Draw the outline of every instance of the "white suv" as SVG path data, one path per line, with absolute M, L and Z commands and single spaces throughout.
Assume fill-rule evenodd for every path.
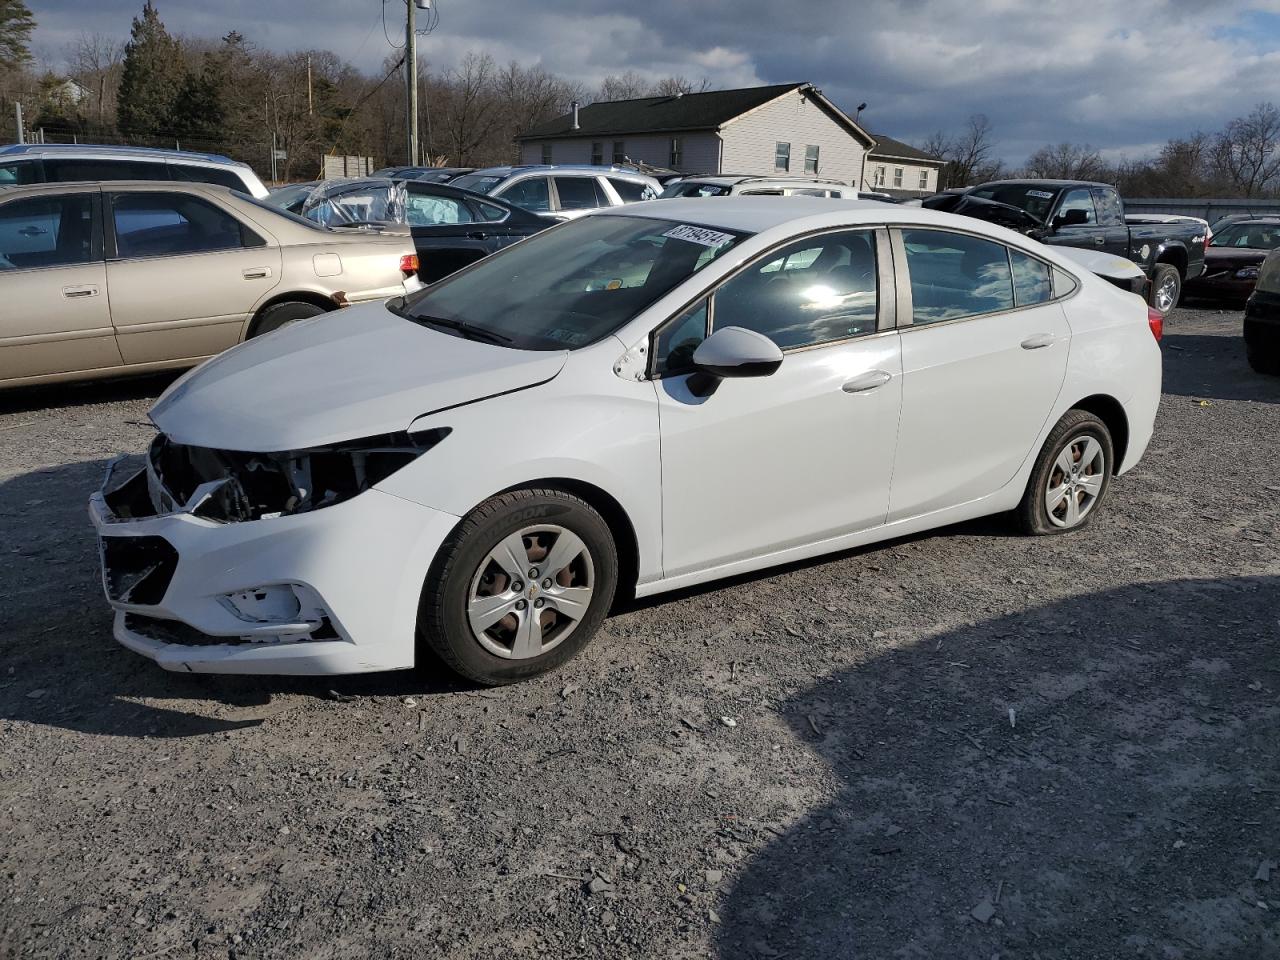
M 0 186 L 82 181 L 159 180 L 205 183 L 229 187 L 257 198 L 266 198 L 268 191 L 249 165 L 220 155 L 135 147 L 49 144 L 20 144 L 0 147 Z
M 736 175 L 711 176 L 691 176 L 669 183 L 661 194 L 661 198 L 757 195 L 774 195 L 787 196 L 798 195 L 855 199 L 859 197 L 857 190 L 842 181 L 830 179 L 791 177 L 771 177 Z
M 451 186 L 500 198 L 511 204 L 549 218 L 569 219 L 597 209 L 657 198 L 662 188 L 655 178 L 618 166 L 574 165 L 491 166 L 451 180 Z

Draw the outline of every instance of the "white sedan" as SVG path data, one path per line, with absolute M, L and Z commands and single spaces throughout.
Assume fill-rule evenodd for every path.
M 1146 305 L 1051 248 L 992 225 L 923 209 L 861 202 L 750 197 L 659 201 L 620 208 L 557 226 L 479 262 L 418 294 L 309 319 L 227 351 L 172 385 L 150 414 L 159 432 L 139 470 L 115 466 L 91 504 L 118 641 L 169 669 L 200 672 L 321 674 L 411 668 L 425 645 L 473 681 L 499 685 L 561 666 L 595 634 L 616 594 L 650 595 L 987 515 L 1010 511 L 1027 534 L 1067 533 L 1095 517 L 1114 477 L 1132 468 L 1148 446 L 1160 391 L 1161 356 Z

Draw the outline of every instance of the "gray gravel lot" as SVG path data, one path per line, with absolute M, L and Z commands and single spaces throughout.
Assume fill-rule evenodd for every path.
M 145 412 L 164 380 L 0 396 L 0 957 L 347 958 L 361 957 L 1084 958 L 1280 958 L 1280 951 L 1280 381 L 1254 376 L 1243 363 L 1239 312 L 1179 311 L 1166 326 L 1166 393 L 1150 452 L 1085 532 L 1029 541 L 996 518 L 644 603 L 614 614 L 585 655 L 551 678 L 494 691 L 468 688 L 435 670 L 324 680 L 169 675 L 112 642 L 85 505 L 107 458 L 148 442 Z

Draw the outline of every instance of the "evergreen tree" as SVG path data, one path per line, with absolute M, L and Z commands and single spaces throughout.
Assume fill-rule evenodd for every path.
M 222 58 L 207 53 L 200 68 L 186 72 L 172 106 L 172 132 L 175 137 L 208 141 L 221 141 L 225 133 L 225 119 L 224 94 L 226 80 Z
M 119 90 L 118 122 L 121 132 L 129 136 L 145 137 L 170 134 L 172 126 L 170 112 L 181 85 L 183 77 L 180 46 L 165 28 L 151 0 L 146 0 L 141 17 L 133 20 L 130 40 L 126 48 Z
M 29 41 L 35 26 L 35 21 L 24 0 L 0 0 L 0 67 L 8 69 L 30 62 Z

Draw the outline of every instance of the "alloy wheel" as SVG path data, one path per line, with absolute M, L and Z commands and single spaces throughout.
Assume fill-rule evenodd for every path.
M 1066 443 L 1055 459 L 1047 481 L 1044 500 L 1048 518 L 1054 526 L 1065 529 L 1079 525 L 1093 508 L 1102 492 L 1106 477 L 1106 457 L 1102 446 L 1096 438 L 1083 433 Z
M 1166 314 L 1174 308 L 1178 290 L 1178 281 L 1175 275 L 1166 275 L 1157 289 L 1155 297 L 1155 306 L 1162 314 Z
M 581 537 L 566 528 L 551 523 L 523 528 L 500 541 L 479 564 L 468 593 L 467 616 L 475 639 L 489 652 L 505 659 L 528 659 L 547 653 L 565 640 L 587 614 L 594 593 L 595 569 L 591 554 Z

